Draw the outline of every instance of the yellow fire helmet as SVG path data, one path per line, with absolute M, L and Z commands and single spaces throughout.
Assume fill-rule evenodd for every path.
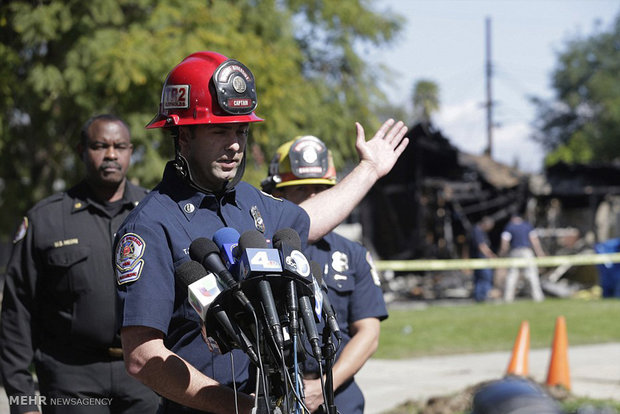
M 269 168 L 269 176 L 261 182 L 262 190 L 269 193 L 276 188 L 295 185 L 324 184 L 332 186 L 336 184 L 337 177 L 331 153 L 320 139 L 314 136 L 307 135 L 297 137 L 281 145 L 272 159 Z

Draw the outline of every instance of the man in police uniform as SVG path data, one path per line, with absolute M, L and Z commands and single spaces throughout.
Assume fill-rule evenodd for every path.
M 387 121 L 370 141 L 366 142 L 363 129 L 357 124 L 357 146 L 362 162 L 343 182 L 340 192 L 332 192 L 325 200 L 299 207 L 287 201 L 270 197 L 241 180 L 244 168 L 249 123 L 263 121 L 253 113 L 257 103 L 253 74 L 241 63 L 214 52 L 197 52 L 185 58 L 169 74 L 165 82 L 159 112 L 147 128 L 169 128 L 175 141 L 176 157 L 166 168 L 162 181 L 129 216 L 119 232 L 116 250 L 117 276 L 122 307 L 121 317 L 123 350 L 128 371 L 164 397 L 162 412 L 190 412 L 199 410 L 214 413 L 250 412 L 255 400 L 249 395 L 248 357 L 233 350 L 235 371 L 231 371 L 231 357 L 210 353 L 201 336 L 199 319 L 187 300 L 187 290 L 175 283 L 175 270 L 189 259 L 188 249 L 192 241 L 200 237 L 211 238 L 218 229 L 229 226 L 241 233 L 254 229 L 269 239 L 280 229 L 290 227 L 298 232 L 305 244 L 306 239 L 316 240 L 337 225 L 378 179 L 389 172 L 407 144 L 403 122 Z M 326 199 L 332 207 L 325 209 Z
M 380 331 L 380 322 L 388 316 L 379 279 L 370 254 L 361 244 L 353 242 L 335 233 L 331 232 L 306 248 L 304 254 L 324 267 L 323 280 L 328 288 L 328 297 L 335 311 L 343 339 L 338 350 L 338 356 L 332 370 L 335 395 L 335 404 L 340 412 L 349 414 L 364 413 L 364 398 L 353 377 L 377 349 Z M 314 136 L 301 136 L 280 146 L 272 160 L 268 177 L 261 183 L 264 191 L 298 204 L 336 185 L 336 174 L 331 155 L 323 142 Z M 308 358 L 304 366 L 304 390 L 306 406 L 313 412 L 324 409 L 319 407 L 324 403 L 319 370 L 315 359 Z
M 105 114 L 93 117 L 84 124 L 77 150 L 86 168 L 86 176 L 82 182 L 67 191 L 53 195 L 36 204 L 27 214 L 14 239 L 14 247 L 7 271 L 2 307 L 0 337 L 0 366 L 12 413 L 37 412 L 37 401 L 45 413 L 76 413 L 80 412 L 113 413 L 143 413 L 155 410 L 158 403 L 157 395 L 125 373 L 116 321 L 116 289 L 111 257 L 115 232 L 127 215 L 148 192 L 125 179 L 132 151 L 129 128 L 119 117 Z M 34 362 L 42 398 L 35 398 L 35 385 L 28 367 Z

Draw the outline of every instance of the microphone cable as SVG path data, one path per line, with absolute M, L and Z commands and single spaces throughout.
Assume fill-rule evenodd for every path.
M 255 325 L 256 332 L 255 333 L 256 342 L 258 361 L 258 368 L 260 372 L 261 381 L 263 385 L 263 392 L 265 396 L 265 400 L 267 401 L 268 392 L 267 383 L 267 379 L 265 374 L 264 365 L 262 359 L 261 341 L 259 341 L 260 335 L 260 329 L 257 316 L 255 312 L 252 313 Z M 258 392 L 255 398 L 258 399 L 260 394 Z
M 231 349 L 230 356 L 231 366 L 232 380 L 234 397 L 235 413 L 239 414 L 239 407 L 238 396 L 237 392 L 238 392 L 237 388 L 235 371 L 234 356 L 232 351 Z

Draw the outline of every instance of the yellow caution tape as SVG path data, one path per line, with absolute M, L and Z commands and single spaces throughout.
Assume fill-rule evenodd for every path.
M 409 271 L 424 271 L 453 270 L 495 268 L 527 267 L 533 264 L 540 267 L 554 267 L 568 264 L 572 266 L 602 264 L 609 265 L 620 262 L 620 253 L 611 253 L 607 254 L 589 254 L 539 257 L 531 258 L 513 258 L 469 259 L 427 260 L 376 260 L 375 264 L 378 270 Z

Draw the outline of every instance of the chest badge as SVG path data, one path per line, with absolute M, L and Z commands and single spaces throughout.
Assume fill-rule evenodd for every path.
M 250 210 L 250 213 L 253 218 L 255 227 L 259 232 L 264 233 L 265 231 L 265 224 L 260 212 L 257 206 L 252 206 Z
M 334 270 L 340 273 L 345 272 L 349 269 L 348 256 L 344 253 L 339 251 L 335 251 L 332 255 L 332 261 L 331 265 Z

